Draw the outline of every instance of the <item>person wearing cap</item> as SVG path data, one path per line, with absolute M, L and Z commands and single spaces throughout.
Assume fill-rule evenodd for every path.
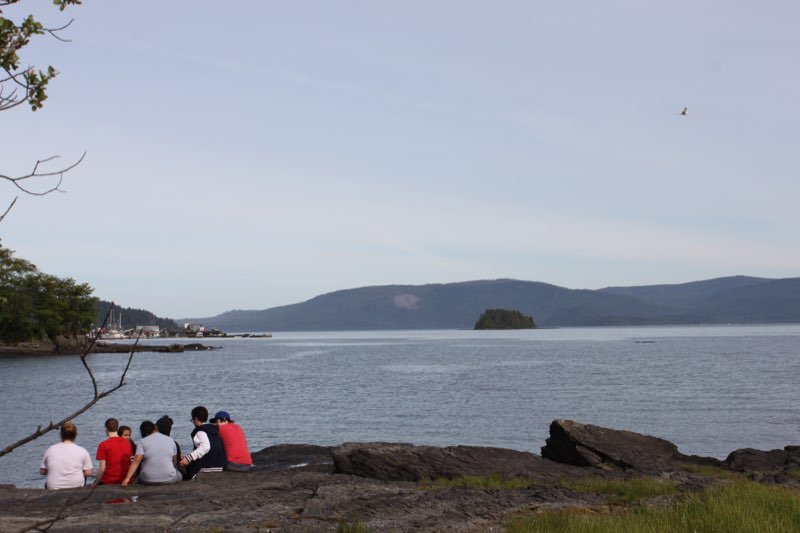
M 242 428 L 231 419 L 230 414 L 226 411 L 218 411 L 210 421 L 218 426 L 220 437 L 223 441 L 227 459 L 227 464 L 224 469 L 227 471 L 240 472 L 246 472 L 251 470 L 252 466 L 252 459 L 249 451 L 245 434 Z
M 191 435 L 195 449 L 189 454 L 184 456 L 179 463 L 186 467 L 186 475 L 185 479 L 189 480 L 194 478 L 199 472 L 213 472 L 222 471 L 227 464 L 227 460 L 224 445 L 220 437 L 218 426 L 214 424 L 208 423 L 208 410 L 203 406 L 198 406 L 191 410 L 192 422 L 195 427 Z

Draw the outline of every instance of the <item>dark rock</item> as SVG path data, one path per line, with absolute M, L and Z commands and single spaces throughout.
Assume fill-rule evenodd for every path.
M 663 439 L 628 431 L 610 429 L 592 425 L 586 425 L 570 420 L 554 420 L 550 427 L 550 436 L 542 450 L 542 457 L 558 462 L 576 466 L 593 467 L 604 469 L 617 469 L 656 470 L 661 469 L 684 457 L 679 453 L 676 445 Z
M 730 453 L 724 461 L 726 467 L 736 471 L 745 472 L 765 472 L 784 471 L 789 469 L 800 470 L 800 446 L 787 446 L 782 450 L 778 450 L 764 451 L 748 448 L 736 450 Z
M 397 443 L 347 443 L 333 449 L 332 454 L 336 473 L 354 475 L 389 481 L 417 481 L 442 477 L 453 478 L 466 476 L 500 474 L 507 477 L 519 476 L 523 477 L 566 472 L 564 466 L 545 460 L 541 457 L 531 453 L 507 449 L 466 446 L 445 447 L 421 446 Z
M 303 469 L 330 473 L 334 473 L 333 461 L 331 455 L 332 447 L 298 444 L 282 444 L 265 448 L 258 452 L 252 454 L 254 465 L 254 470 L 261 471 L 271 471 L 295 469 Z

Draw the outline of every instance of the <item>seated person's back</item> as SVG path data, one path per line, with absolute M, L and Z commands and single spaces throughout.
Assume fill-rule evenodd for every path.
M 150 421 L 146 421 L 141 424 L 142 439 L 137 447 L 136 454 L 122 485 L 126 486 L 133 477 L 138 467 L 142 465 L 138 475 L 138 482 L 145 484 L 170 484 L 181 480 L 182 476 L 176 468 L 177 458 L 177 451 L 175 441 L 171 438 L 159 433 L 154 423 Z
M 124 478 L 129 468 L 133 452 L 131 444 L 129 440 L 117 435 L 119 424 L 117 419 L 113 418 L 109 418 L 105 423 L 105 427 L 108 437 L 105 441 L 101 442 L 97 451 L 96 457 L 100 462 L 100 467 L 98 472 L 97 483 L 104 484 L 120 484 Z

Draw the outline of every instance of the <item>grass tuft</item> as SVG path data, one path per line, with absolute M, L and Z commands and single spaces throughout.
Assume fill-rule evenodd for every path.
M 334 533 L 371 533 L 371 530 L 360 520 L 353 521 L 344 523 L 339 523 Z
M 752 481 L 738 479 L 699 493 L 693 493 L 667 507 L 643 506 L 620 512 L 598 515 L 566 510 L 545 512 L 535 516 L 519 516 L 506 524 L 506 532 L 511 533 L 632 533 L 646 532 L 681 533 L 688 532 L 707 533 L 724 532 L 751 533 L 779 533 L 800 531 L 800 490 L 785 487 L 760 484 Z
M 727 480 L 741 478 L 744 476 L 736 472 L 724 469 L 719 467 L 707 465 L 683 464 L 680 468 L 686 472 L 700 475 L 711 478 Z
M 660 496 L 670 496 L 677 493 L 677 482 L 670 480 L 656 479 L 647 477 L 627 479 L 607 479 L 592 477 L 574 479 L 561 479 L 561 485 L 578 492 L 607 494 L 615 498 L 610 503 L 631 503 L 644 498 L 650 498 Z

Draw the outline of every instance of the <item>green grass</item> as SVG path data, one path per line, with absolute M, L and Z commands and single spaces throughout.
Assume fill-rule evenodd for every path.
M 592 477 L 574 479 L 561 479 L 561 485 L 579 492 L 607 494 L 613 497 L 610 503 L 622 504 L 634 502 L 641 499 L 665 495 L 670 496 L 677 492 L 677 482 L 670 480 L 665 480 L 647 477 L 626 479 L 607 479 Z
M 724 469 L 716 466 L 704 465 L 685 464 L 680 467 L 685 472 L 697 474 L 716 479 L 731 479 L 742 478 L 743 476 L 739 473 Z
M 370 529 L 362 522 L 359 520 L 345 523 L 341 523 L 336 527 L 335 533 L 371 533 Z
M 438 478 L 434 480 L 422 480 L 423 488 L 429 489 L 452 488 L 502 489 L 523 489 L 540 483 L 535 480 L 519 477 L 513 477 L 507 478 L 499 474 L 494 474 L 486 476 L 466 476 L 452 479 L 444 478 Z
M 590 514 L 584 511 L 548 511 L 534 516 L 520 516 L 506 524 L 506 532 L 511 533 L 637 533 L 645 532 L 672 533 L 720 533 L 725 532 L 748 533 L 779 533 L 800 531 L 800 490 L 785 487 L 764 485 L 750 481 L 737 479 L 699 493 L 693 493 L 671 505 L 665 507 L 641 506 L 633 509 L 605 514 Z

